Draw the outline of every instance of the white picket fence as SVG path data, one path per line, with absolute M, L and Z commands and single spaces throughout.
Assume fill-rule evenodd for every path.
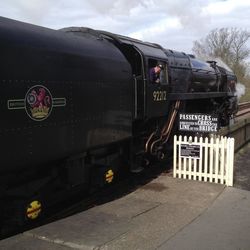
M 195 138 L 189 137 L 190 138 L 179 136 L 178 139 L 176 135 L 174 137 L 173 166 L 173 176 L 176 178 L 180 178 L 192 180 L 197 180 L 207 182 L 211 182 L 224 184 L 228 186 L 233 186 L 233 176 L 234 154 L 234 138 L 230 138 L 222 137 L 214 139 L 215 138 L 210 138 L 210 142 L 206 136 L 205 141 L 201 136 L 200 138 L 194 137 Z

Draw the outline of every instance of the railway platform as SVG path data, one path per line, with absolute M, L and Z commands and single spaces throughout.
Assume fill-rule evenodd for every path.
M 233 188 L 226 188 L 222 185 L 179 179 L 174 179 L 166 174 L 162 174 L 147 184 L 140 187 L 133 192 L 113 201 L 98 206 L 58 221 L 0 241 L 0 249 L 37 250 L 51 249 L 55 250 L 88 249 L 112 249 L 116 250 L 121 249 L 196 249 L 250 249 L 250 191 Z

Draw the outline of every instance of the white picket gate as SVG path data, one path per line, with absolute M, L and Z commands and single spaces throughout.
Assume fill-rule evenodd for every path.
M 207 182 L 211 182 L 224 184 L 228 186 L 233 186 L 233 176 L 234 154 L 234 138 L 221 137 L 215 139 L 210 137 L 210 142 L 207 136 L 204 141 L 202 137 L 198 138 L 194 136 L 194 140 L 191 136 L 190 138 L 179 136 L 178 139 L 176 135 L 174 137 L 173 166 L 173 176 L 176 178 L 180 178 L 193 180 L 197 180 Z M 192 147 L 195 150 L 192 153 Z

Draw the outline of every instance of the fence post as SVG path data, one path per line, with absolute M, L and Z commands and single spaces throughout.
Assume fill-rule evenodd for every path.
M 215 170 L 214 168 L 215 174 L 215 183 L 218 183 L 219 167 L 219 138 L 216 138 L 215 143 L 216 141 L 215 146 Z
M 209 182 L 213 182 L 213 171 L 214 173 L 213 168 L 213 153 L 214 147 L 213 149 L 214 142 L 214 138 L 210 138 L 210 143 L 209 158 Z
M 208 137 L 205 138 L 204 151 L 204 155 L 205 153 L 204 158 L 204 166 L 205 164 L 204 169 L 204 182 L 207 182 L 208 174 Z
M 203 180 L 202 179 L 202 171 L 203 157 L 203 139 L 201 136 L 199 139 L 199 144 L 201 149 L 200 152 L 199 167 L 199 181 Z
M 183 160 L 183 171 L 180 173 L 183 174 L 183 179 L 186 179 L 186 175 L 187 163 L 187 158 L 184 157 Z M 187 136 L 184 136 L 184 140 L 183 140 L 185 144 L 189 143 L 187 139 Z
M 179 151 L 178 156 L 178 173 L 177 173 L 179 178 L 181 178 L 182 163 L 180 155 L 181 150 L 180 146 L 182 141 L 182 137 L 180 134 L 178 141 L 177 146 L 178 144 L 178 153 Z
M 174 149 L 173 154 L 173 169 L 174 167 L 173 173 L 175 179 L 176 177 L 176 169 L 177 165 L 176 167 L 177 156 L 177 152 L 176 154 L 177 150 L 177 137 L 178 136 L 174 135 L 174 147 L 173 151 Z
M 194 166 L 193 167 L 193 175 L 192 173 L 193 177 L 193 180 L 196 180 L 197 176 L 197 159 L 193 159 Z M 194 139 L 194 143 L 197 144 L 197 136 L 195 136 Z
M 234 154 L 234 138 L 229 138 L 228 141 L 227 151 L 228 155 L 228 162 L 227 171 L 228 169 L 227 177 L 227 181 L 226 185 L 229 186 L 233 186 L 233 170 Z

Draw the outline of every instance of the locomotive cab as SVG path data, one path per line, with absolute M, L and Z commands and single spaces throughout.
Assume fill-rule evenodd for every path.
M 136 39 L 131 38 L 103 31 L 100 31 L 102 35 L 106 39 L 113 43 L 121 50 L 131 66 L 134 80 L 134 120 L 149 119 L 166 115 L 167 105 L 166 107 L 168 88 L 168 81 L 169 77 L 167 62 L 167 57 L 162 47 L 156 44 L 148 43 L 140 41 Z M 149 73 L 150 68 L 154 67 L 158 64 L 162 64 L 163 68 L 160 75 L 160 81 L 158 84 L 150 82 Z

